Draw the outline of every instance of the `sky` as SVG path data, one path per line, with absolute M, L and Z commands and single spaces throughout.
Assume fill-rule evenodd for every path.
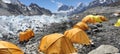
M 93 0 L 19 0 L 20 2 L 28 6 L 31 4 L 29 3 L 35 3 L 39 5 L 41 7 L 45 7 L 43 8 L 48 9 L 53 12 L 56 12 L 59 6 L 62 6 L 60 5 L 65 4 L 69 6 L 77 6 L 77 4 L 81 2 L 85 4 L 87 4 L 91 1 Z

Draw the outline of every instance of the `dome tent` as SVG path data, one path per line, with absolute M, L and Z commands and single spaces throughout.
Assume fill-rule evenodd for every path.
M 28 32 L 20 32 L 19 35 L 19 42 L 21 42 L 28 41 L 29 37 L 27 33 Z
M 89 15 L 85 16 L 82 20 L 82 22 L 95 24 L 96 22 L 94 18 L 94 15 Z
M 24 32 L 27 32 L 29 36 L 29 38 L 30 38 L 34 37 L 34 33 L 32 29 L 28 29 Z
M 26 30 L 24 31 L 26 32 L 20 32 L 19 35 L 19 40 L 20 42 L 29 41 L 30 38 L 34 37 L 34 33 L 33 30 L 29 29 L 28 29 Z
M 63 34 L 55 33 L 53 34 L 47 35 L 43 37 L 40 43 L 39 47 L 39 51 L 44 52 L 46 54 L 66 54 L 75 53 L 76 51 L 69 39 L 66 38 Z
M 72 43 L 76 43 L 84 45 L 90 45 L 91 44 L 90 40 L 87 35 L 82 29 L 74 28 L 69 30 L 68 30 L 64 32 L 64 34 L 67 38 L 71 40 Z
M 96 22 L 100 22 L 107 21 L 106 17 L 101 15 L 97 15 L 95 16 L 94 17 Z
M 116 23 L 113 25 L 116 27 L 120 27 L 120 19 L 118 19 Z
M 9 42 L 4 41 L 0 41 L 0 54 L 24 54 L 22 50 L 20 48 L 13 44 Z
M 79 22 L 73 26 L 73 28 L 77 28 L 81 29 L 85 31 L 89 29 L 88 25 L 86 23 L 82 22 Z

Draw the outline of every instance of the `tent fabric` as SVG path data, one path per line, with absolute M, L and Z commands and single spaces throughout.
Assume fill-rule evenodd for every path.
M 34 37 L 34 33 L 32 29 L 28 29 L 24 32 L 27 32 L 29 36 L 29 38 L 30 38 Z
M 99 16 L 102 21 L 107 21 L 108 19 L 104 16 L 100 15 L 96 15 Z
M 53 34 L 47 35 L 42 38 L 39 46 L 39 51 L 44 52 L 46 54 L 68 54 L 76 52 L 76 51 L 69 39 L 66 38 L 63 34 L 55 33 Z
M 13 44 L 9 42 L 4 41 L 0 41 L 0 54 L 24 54 L 22 50 L 20 48 Z
M 113 25 L 116 27 L 120 27 L 120 19 L 118 19 L 118 21 Z
M 27 32 L 20 32 L 19 35 L 19 41 L 22 42 L 30 40 L 29 39 L 29 34 L 28 36 Z
M 100 22 L 107 21 L 107 18 L 104 16 L 100 15 L 96 15 L 95 17 L 97 22 Z
M 22 42 L 27 41 L 31 38 L 34 37 L 34 32 L 30 29 L 28 29 L 24 32 L 20 32 L 19 35 L 19 41 Z
M 21 42 L 25 41 L 26 33 L 24 32 L 20 32 L 19 35 L 19 41 Z
M 67 38 L 71 40 L 72 43 L 76 43 L 84 45 L 90 45 L 91 43 L 90 44 L 90 39 L 89 39 L 87 34 L 81 29 L 75 28 L 68 30 L 64 32 L 64 34 Z
M 89 15 L 85 16 L 82 20 L 82 22 L 95 24 L 96 22 L 94 18 L 94 15 Z
M 72 27 L 74 28 L 78 28 L 84 30 L 84 31 L 89 29 L 88 25 L 86 23 L 82 22 L 79 22 Z
M 100 17 L 101 16 L 94 16 L 96 22 L 103 22 Z

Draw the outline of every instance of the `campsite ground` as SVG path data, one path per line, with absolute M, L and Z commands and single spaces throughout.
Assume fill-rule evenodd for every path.
M 89 34 L 89 36 L 93 41 L 95 46 L 93 46 L 83 47 L 81 51 L 80 49 L 81 53 L 80 51 L 81 54 L 86 54 L 92 50 L 100 46 L 101 45 L 110 45 L 114 46 L 119 49 L 120 49 L 120 35 L 119 31 L 120 31 L 119 27 L 115 27 L 113 26 L 115 22 L 116 24 L 116 22 L 119 17 L 116 17 L 112 16 L 112 13 L 106 14 L 108 13 L 103 13 L 99 15 L 103 15 L 107 17 L 108 19 L 108 21 L 101 23 L 103 26 L 104 27 L 97 27 L 101 30 L 103 30 L 99 32 L 95 32 L 93 35 Z
M 111 45 L 117 47 L 119 49 L 120 49 L 119 45 L 120 47 L 120 35 L 119 30 L 120 32 L 119 26 L 118 28 L 113 26 L 113 24 L 117 21 L 118 17 L 116 17 L 112 16 L 112 12 L 111 14 L 109 13 L 110 14 L 103 13 L 105 14 L 100 14 L 106 16 L 108 19 L 108 21 L 101 23 L 103 26 L 104 27 L 99 27 L 99 29 L 103 31 L 99 32 L 95 32 L 95 34 L 91 35 L 92 34 L 88 34 L 91 40 L 92 38 L 93 41 L 95 46 L 84 46 L 80 49 L 77 51 L 81 54 L 86 54 L 92 50 L 100 46 L 101 45 Z M 71 26 L 71 23 L 68 23 L 64 24 L 66 23 L 59 24 L 55 24 L 53 25 L 49 28 L 46 28 L 46 31 L 41 34 L 36 34 L 36 36 L 28 42 L 25 46 L 25 47 L 20 45 L 20 47 L 22 47 L 27 54 L 31 53 L 31 54 L 35 53 L 33 54 L 37 54 L 36 53 L 38 49 L 38 45 L 40 41 L 40 37 L 45 35 L 48 34 L 56 32 L 63 33 L 66 29 L 70 29 L 72 26 L 73 25 L 81 20 L 79 17 L 79 20 L 74 20 L 73 18 L 72 23 L 73 23 Z M 55 29 L 49 29 L 51 28 L 53 28 L 51 27 L 57 28 Z M 68 25 L 71 27 L 66 26 L 64 25 Z M 81 14 L 82 16 L 86 14 Z M 59 30 L 55 30 L 57 29 L 58 29 Z M 45 33 L 46 32 L 48 33 Z
M 110 12 L 107 8 L 106 13 L 104 10 L 103 12 L 101 11 L 98 12 L 98 11 L 95 12 L 101 15 L 103 15 L 107 17 L 108 21 L 101 23 L 103 26 L 104 27 L 98 27 L 103 31 L 98 32 L 94 32 L 96 33 L 92 35 L 90 34 L 88 34 L 91 40 L 92 39 L 94 43 L 94 46 L 84 46 L 80 49 L 77 51 L 81 54 L 86 54 L 92 50 L 100 46 L 101 45 L 105 45 L 103 44 L 107 45 L 111 45 L 117 47 L 119 50 L 120 48 L 120 34 L 119 30 L 120 32 L 120 27 L 117 27 L 119 28 L 113 26 L 113 25 L 117 20 L 119 17 L 115 17 L 111 14 L 114 12 Z M 54 23 L 50 25 L 52 26 L 46 26 L 43 28 L 42 29 L 44 30 L 38 30 L 38 33 L 36 33 L 35 37 L 29 40 L 27 43 L 23 44 L 19 44 L 18 39 L 19 38 L 15 38 L 9 39 L 10 40 L 4 39 L 18 45 L 25 53 L 26 54 L 38 54 L 38 47 L 41 37 L 45 35 L 57 32 L 62 33 L 64 33 L 65 30 L 69 29 L 75 24 L 80 21 L 83 17 L 89 14 L 91 14 L 90 12 L 86 11 L 86 12 L 78 14 L 77 16 L 79 16 L 76 20 L 75 17 L 71 17 L 70 20 L 71 18 L 71 22 L 67 23 L 69 22 L 65 22 L 58 24 L 59 23 Z M 94 9 L 90 9 L 93 10 L 94 10 Z M 101 12 L 103 13 L 98 13 Z M 96 9 L 98 8 L 94 8 Z

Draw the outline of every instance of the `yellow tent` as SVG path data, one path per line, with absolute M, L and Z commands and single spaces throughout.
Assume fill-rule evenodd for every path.
M 84 30 L 84 31 L 89 29 L 88 25 L 86 23 L 82 22 L 79 22 L 72 27 L 74 28 L 78 28 Z
M 105 16 L 99 15 L 98 15 L 101 19 L 103 21 L 107 21 L 108 20 Z
M 63 34 L 55 33 L 53 34 L 47 35 L 43 37 L 40 43 L 39 47 L 39 51 L 44 52 L 46 54 L 68 54 L 76 52 L 76 51 L 69 39 L 66 38 Z
M 0 41 L 0 54 L 24 54 L 22 50 L 21 52 L 21 49 L 15 45 L 9 42 L 4 41 Z
M 82 22 L 95 24 L 96 22 L 94 18 L 94 15 L 89 15 L 85 16 L 82 20 Z
M 118 19 L 118 20 L 114 25 L 115 27 L 119 27 L 120 25 L 120 19 Z
M 96 22 L 100 22 L 107 21 L 106 17 L 101 15 L 97 15 L 95 16 L 94 17 Z
M 101 18 L 98 16 L 94 16 L 96 22 L 102 22 Z
M 90 45 L 91 44 L 90 40 L 87 35 L 82 29 L 74 28 L 66 31 L 65 31 L 64 35 L 69 39 L 73 42 L 71 43 L 76 43 L 84 45 Z

